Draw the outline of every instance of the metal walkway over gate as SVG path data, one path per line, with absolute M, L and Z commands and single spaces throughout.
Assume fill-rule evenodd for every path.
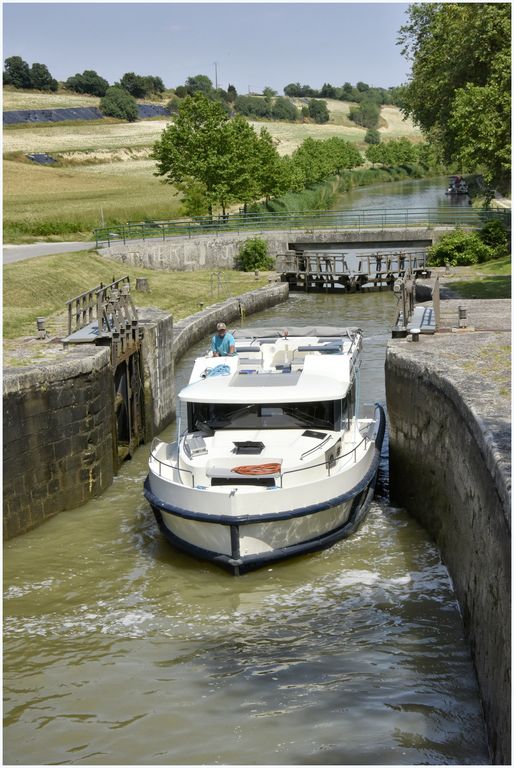
M 426 266 L 426 249 L 416 250 L 400 250 L 367 254 L 337 252 L 332 250 L 292 252 L 277 256 L 276 271 L 280 273 L 283 282 L 288 282 L 291 290 L 339 290 L 344 289 L 347 293 L 361 290 L 365 287 L 387 287 L 392 288 L 396 280 L 408 274 L 414 278 L 431 276 Z

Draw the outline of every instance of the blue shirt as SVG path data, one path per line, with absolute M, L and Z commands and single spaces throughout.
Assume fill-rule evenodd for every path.
M 226 356 L 230 354 L 230 347 L 234 346 L 235 349 L 235 341 L 233 336 L 227 331 L 222 337 L 216 334 L 212 337 L 211 348 L 213 352 L 217 352 L 221 356 Z

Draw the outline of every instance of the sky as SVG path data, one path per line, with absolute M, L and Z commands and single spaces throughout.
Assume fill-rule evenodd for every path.
M 161 77 L 167 88 L 183 85 L 188 76 L 204 74 L 224 89 L 233 84 L 239 93 L 260 92 L 267 86 L 282 94 L 284 86 L 295 81 L 318 89 L 326 82 L 336 86 L 363 81 L 372 86 L 387 87 L 399 85 L 408 79 L 409 66 L 396 43 L 399 27 L 406 22 L 408 4 L 391 2 L 331 2 L 327 3 L 279 2 L 182 3 L 96 2 L 89 3 L 71 2 L 3 2 L 3 59 L 17 54 L 30 65 L 36 62 L 45 64 L 54 78 L 62 80 L 88 69 L 94 70 L 112 84 L 128 72 Z

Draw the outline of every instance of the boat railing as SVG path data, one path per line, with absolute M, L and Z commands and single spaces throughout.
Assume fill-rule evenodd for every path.
M 285 471 L 280 474 L 280 483 L 283 488 L 283 478 L 288 475 L 300 472 L 304 472 L 321 467 L 325 466 L 329 477 L 331 474 L 331 470 L 334 466 L 353 454 L 354 456 L 353 463 L 356 463 L 357 459 L 357 451 L 364 443 L 364 449 L 366 449 L 369 441 L 368 435 L 365 435 L 361 441 L 353 447 L 350 451 L 335 458 L 331 458 L 317 464 L 311 465 L 307 467 L 301 467 Z
M 328 476 L 331 477 L 331 470 L 339 463 L 353 455 L 353 463 L 357 463 L 357 453 L 363 444 L 365 451 L 371 438 L 366 434 L 361 441 L 354 446 L 351 450 L 339 456 L 327 459 L 320 463 L 281 472 L 276 476 L 280 483 L 280 488 L 284 485 L 283 481 L 286 475 L 291 475 L 305 472 L 322 467 L 326 467 Z M 182 479 L 182 473 L 190 477 L 191 487 L 195 487 L 194 473 L 190 470 L 185 469 L 176 464 L 163 460 L 156 455 L 155 450 L 157 444 L 163 443 L 156 437 L 152 443 L 150 453 L 151 457 L 158 465 L 158 476 L 163 478 L 162 465 L 178 472 L 181 484 L 186 485 Z
M 318 450 L 326 444 L 331 439 L 331 435 L 328 435 L 322 442 L 315 445 L 306 451 L 300 456 L 300 460 L 302 460 L 307 456 L 312 453 Z
M 191 477 L 191 487 L 195 487 L 194 473 L 190 470 L 180 467 L 178 461 L 175 465 L 171 461 L 166 461 L 158 457 L 155 452 L 158 445 L 162 444 L 162 441 L 155 437 L 151 445 L 150 454 L 151 458 L 158 464 L 158 476 L 163 478 L 162 465 L 177 472 L 183 485 L 186 484 L 182 481 L 181 474 L 183 473 Z

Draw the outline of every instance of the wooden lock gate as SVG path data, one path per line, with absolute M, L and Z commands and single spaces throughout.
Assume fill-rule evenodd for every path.
M 142 360 L 142 346 L 143 330 L 139 325 L 138 315 L 130 294 L 130 280 L 127 275 L 107 285 L 101 284 L 66 302 L 68 315 L 68 336 L 63 340 L 63 344 L 93 343 L 98 346 L 110 346 L 113 377 L 114 411 L 113 444 L 115 467 L 119 468 L 123 460 L 132 456 L 138 445 L 144 442 L 144 378 Z

